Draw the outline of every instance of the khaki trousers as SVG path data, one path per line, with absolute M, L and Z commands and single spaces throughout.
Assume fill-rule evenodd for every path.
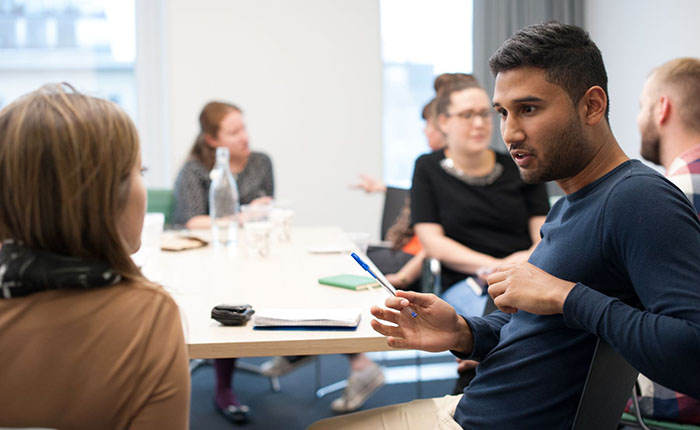
M 449 395 L 441 398 L 422 399 L 396 405 L 392 405 L 321 420 L 311 425 L 307 430 L 425 430 L 429 429 L 438 430 L 461 430 L 460 426 L 453 420 L 453 415 L 458 403 L 463 395 Z

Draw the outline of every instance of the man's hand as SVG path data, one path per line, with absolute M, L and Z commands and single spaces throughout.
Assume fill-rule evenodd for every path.
M 518 264 L 514 264 L 498 267 L 487 279 L 489 286 L 488 291 L 497 307 L 502 311 L 508 313 L 513 313 L 520 309 L 535 314 L 546 315 L 562 313 L 565 300 L 575 283 L 557 278 L 529 263 L 525 262 Z
M 424 294 L 407 291 L 397 291 L 397 296 L 388 298 L 385 303 L 389 309 L 372 306 L 370 311 L 377 319 L 396 324 L 396 326 L 386 325 L 377 320 L 372 320 L 371 325 L 374 330 L 388 337 L 387 342 L 390 347 L 417 349 L 433 352 L 437 352 L 451 349 L 470 354 L 474 346 L 470 329 L 463 318 L 459 316 L 451 306 L 433 294 Z M 415 318 L 411 316 L 411 310 L 417 314 Z
M 465 360 L 457 358 L 456 360 L 458 364 L 457 369 L 458 373 L 463 373 L 475 368 L 479 363 L 479 362 L 472 360 Z

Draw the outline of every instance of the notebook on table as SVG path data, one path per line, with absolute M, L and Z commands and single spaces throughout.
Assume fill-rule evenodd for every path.
M 279 329 L 318 330 L 355 330 L 359 324 L 361 316 L 361 309 L 353 308 L 270 308 L 257 310 L 252 319 L 254 329 Z
M 338 275 L 323 277 L 318 280 L 319 284 L 355 290 L 361 290 L 370 288 L 379 287 L 378 281 L 370 277 L 350 274 L 341 274 Z

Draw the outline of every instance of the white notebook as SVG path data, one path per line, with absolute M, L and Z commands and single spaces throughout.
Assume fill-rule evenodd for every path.
M 283 329 L 287 328 L 332 329 L 354 329 L 358 326 L 361 316 L 361 309 L 353 308 L 313 308 L 309 309 L 301 308 L 269 308 L 257 310 L 252 318 L 254 328 L 279 328 Z

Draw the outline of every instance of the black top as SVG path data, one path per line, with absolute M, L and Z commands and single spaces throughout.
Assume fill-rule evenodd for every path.
M 436 151 L 422 156 L 416 160 L 411 193 L 411 205 L 412 223 L 436 223 L 442 225 L 446 236 L 475 251 L 499 258 L 506 257 L 514 252 L 527 249 L 532 245 L 528 223 L 530 217 L 547 215 L 549 204 L 545 184 L 530 185 L 523 183 L 517 167 L 508 154 L 496 153 L 496 162 L 504 167 L 502 173 L 493 183 L 485 185 L 470 185 L 446 171 L 439 163 L 445 158 L 444 151 Z M 443 266 L 441 274 L 441 282 L 444 287 L 448 287 L 470 275 L 455 271 Z

